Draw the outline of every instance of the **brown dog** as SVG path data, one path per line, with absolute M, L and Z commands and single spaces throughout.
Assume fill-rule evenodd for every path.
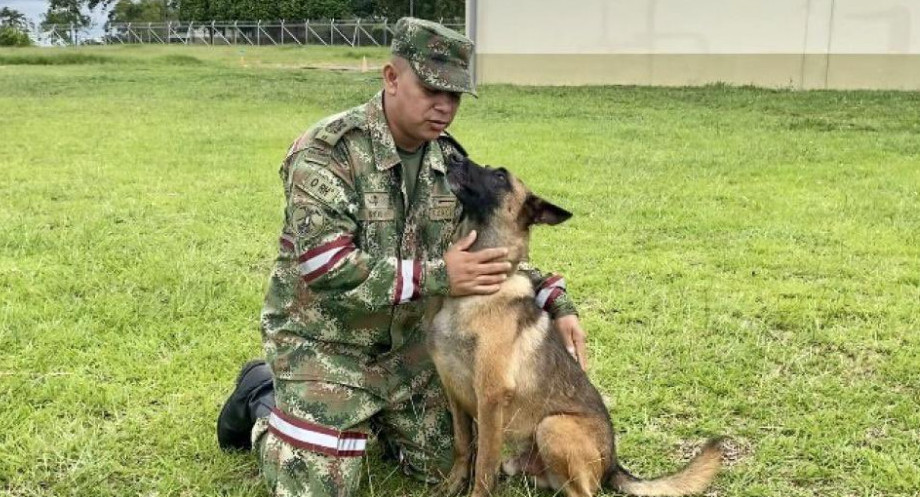
M 522 274 L 512 273 L 495 295 L 448 298 L 433 305 L 430 320 L 429 348 L 450 402 L 455 440 L 455 462 L 444 486 L 452 495 L 467 488 L 473 456 L 473 419 L 477 424 L 473 496 L 482 497 L 490 494 L 501 463 L 501 450 L 505 440 L 512 443 L 520 455 L 504 465 L 509 474 L 523 471 L 535 475 L 538 481 L 564 491 L 568 497 L 593 495 L 603 486 L 629 494 L 674 496 L 700 493 L 710 484 L 721 464 L 721 448 L 718 440 L 710 440 L 699 454 L 679 473 L 646 481 L 630 475 L 617 461 L 610 417 L 600 395 L 567 351 L 558 333 L 553 329 L 549 316 L 536 306 L 532 282 Z M 465 218 L 458 230 L 459 237 L 474 229 L 479 233 L 473 250 L 500 246 L 509 247 L 513 265 L 527 258 L 530 227 L 535 224 L 559 224 L 572 214 L 534 195 L 508 171 L 480 166 L 467 159 L 452 160 L 448 172 L 449 183 L 463 206 Z

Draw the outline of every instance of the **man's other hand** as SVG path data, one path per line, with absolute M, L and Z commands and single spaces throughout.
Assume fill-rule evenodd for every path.
M 578 316 L 574 315 L 568 315 L 555 319 L 554 326 L 561 336 L 568 351 L 576 360 L 583 370 L 587 369 L 588 361 L 586 343 L 586 335 L 580 325 Z
M 507 279 L 507 275 L 511 268 L 511 263 L 504 259 L 508 256 L 508 249 L 504 247 L 490 248 L 474 252 L 467 251 L 476 240 L 477 235 L 476 231 L 471 231 L 467 236 L 452 244 L 444 256 L 445 264 L 448 276 L 451 296 L 458 297 L 477 294 L 482 295 L 491 294 L 498 291 L 501 283 Z

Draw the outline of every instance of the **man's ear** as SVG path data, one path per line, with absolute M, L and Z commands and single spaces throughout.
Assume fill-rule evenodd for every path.
M 392 62 L 387 62 L 382 69 L 382 73 L 386 94 L 395 95 L 397 85 L 397 81 L 399 73 L 397 69 Z
M 557 225 L 569 219 L 572 215 L 572 213 L 531 193 L 527 200 L 532 216 L 532 224 L 538 224 Z

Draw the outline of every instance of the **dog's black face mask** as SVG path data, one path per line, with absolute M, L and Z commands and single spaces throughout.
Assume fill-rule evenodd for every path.
M 467 158 L 456 156 L 450 159 L 448 165 L 448 181 L 453 192 L 462 204 L 466 218 L 479 227 L 491 226 L 497 229 L 506 230 L 510 229 L 528 231 L 532 224 L 558 224 L 570 218 L 571 213 L 531 193 L 521 181 L 504 168 L 494 168 L 479 165 Z
M 463 206 L 465 214 L 472 220 L 478 224 L 486 224 L 495 211 L 502 203 L 504 196 L 512 193 L 513 187 L 509 173 L 503 168 L 493 168 L 481 166 L 467 158 L 455 156 L 451 158 L 448 164 L 448 181 L 451 189 Z

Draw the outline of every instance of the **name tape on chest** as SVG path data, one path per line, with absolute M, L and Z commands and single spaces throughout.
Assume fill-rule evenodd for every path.
M 391 202 L 389 193 L 384 190 L 379 192 L 365 192 L 363 195 L 363 205 L 359 213 L 359 218 L 363 220 L 372 221 L 387 221 L 394 220 L 396 212 Z
M 429 211 L 429 220 L 449 220 L 453 219 L 456 206 L 456 198 L 452 195 L 440 195 L 432 197 L 431 204 Z

